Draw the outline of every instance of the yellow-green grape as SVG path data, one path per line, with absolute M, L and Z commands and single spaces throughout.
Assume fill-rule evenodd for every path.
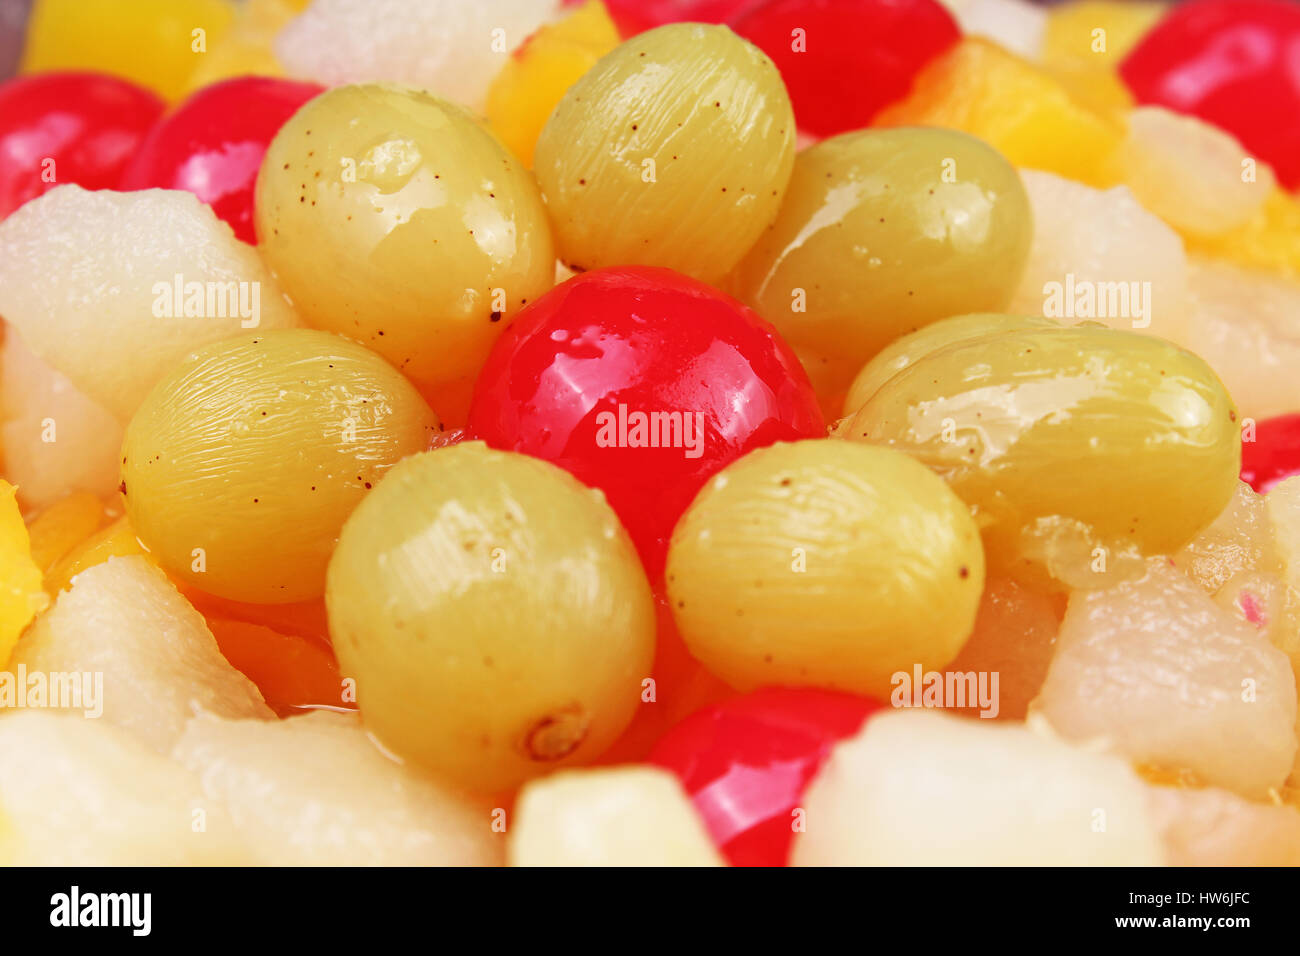
M 348 520 L 329 568 L 327 598 L 331 634 L 343 676 L 356 679 L 358 702 L 367 725 L 393 751 L 471 789 L 496 792 L 564 765 L 586 763 L 599 756 L 627 725 L 639 703 L 654 653 L 655 615 L 652 594 L 634 548 L 603 496 L 548 462 L 470 442 L 414 456 L 396 467 Z
M 284 603 L 318 598 L 324 591 L 326 567 L 344 520 L 385 472 L 399 459 L 426 448 L 441 424 L 414 387 L 379 356 L 360 345 L 330 333 L 311 330 L 281 330 L 226 340 L 197 350 L 150 392 L 126 429 L 122 454 L 122 487 L 130 522 L 141 542 L 169 572 L 204 591 L 229 599 L 259 603 Z
M 1059 327 L 1059 322 L 1041 317 L 1011 315 L 996 313 L 979 313 L 940 320 L 894 341 L 864 365 L 854 378 L 844 401 L 842 414 L 848 416 L 855 414 L 875 392 L 896 374 L 922 357 L 946 346 L 997 332 L 1025 328 Z
M 821 686 L 887 697 L 895 673 L 941 668 L 955 657 L 972 631 L 984 581 L 984 561 L 979 532 L 966 506 L 937 476 L 907 456 L 888 449 L 827 439 L 778 444 L 749 454 L 721 471 L 700 493 L 673 532 L 665 577 L 674 618 L 690 651 L 710 670 L 741 691 L 768 684 Z
M 256 223 L 260 249 L 307 323 L 355 338 L 379 352 L 413 380 L 433 388 L 473 377 L 512 315 L 554 285 L 554 253 L 544 205 L 531 173 L 465 110 L 420 91 L 378 83 L 334 88 L 311 101 L 283 126 L 267 150 L 256 188 Z
M 829 139 L 799 154 L 779 216 L 745 257 L 729 281 L 732 290 L 774 324 L 791 343 L 863 363 L 895 339 L 945 317 L 1004 308 L 1015 290 L 1028 255 L 1032 231 L 1029 202 L 1017 173 L 999 153 L 981 141 L 957 131 L 905 128 L 854 132 Z
M 777 68 L 766 55 L 722 26 L 682 23 L 652 29 L 624 43 L 602 58 L 568 90 L 543 129 L 535 150 L 534 168 L 552 216 L 561 259 L 578 271 L 609 265 L 636 264 L 670 267 L 705 281 L 716 282 L 735 265 L 776 215 L 793 167 L 796 129 L 791 105 Z
M 1097 575 L 1108 571 L 1107 562 L 1121 552 L 1174 553 L 1227 506 L 1236 486 L 1240 460 L 1239 426 L 1233 402 L 1211 368 L 1197 356 L 1155 337 L 1094 326 L 1007 330 L 961 341 L 925 355 L 890 378 L 835 434 L 850 440 L 890 445 L 933 467 L 972 508 L 983 528 L 990 564 L 1014 572 L 1026 555 L 1045 548 L 1064 554 L 1073 549 Z

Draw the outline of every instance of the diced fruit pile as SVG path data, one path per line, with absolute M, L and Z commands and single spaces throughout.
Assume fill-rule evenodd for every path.
M 1300 7 L 1285 0 L 1065 0 L 456 0 L 35 0 L 18 75 L 0 85 L 0 864 L 500 865 L 1300 864 L 1300 193 Z

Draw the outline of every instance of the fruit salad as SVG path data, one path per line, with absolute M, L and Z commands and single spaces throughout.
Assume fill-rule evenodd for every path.
M 323 0 L 32 0 L 0 108 L 0 864 L 346 866 L 1300 865 L 1300 72 L 1300 4 L 1277 0 Z

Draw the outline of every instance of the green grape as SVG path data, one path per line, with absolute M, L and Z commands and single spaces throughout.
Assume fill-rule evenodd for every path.
M 654 653 L 655 615 L 651 591 L 633 546 L 602 495 L 547 462 L 469 442 L 411 457 L 396 467 L 348 520 L 328 570 L 327 600 L 331 633 L 343 676 L 357 680 L 358 702 L 367 725 L 396 753 L 472 789 L 495 792 L 562 765 L 591 762 L 620 734 L 639 705 Z
M 122 487 L 130 522 L 141 542 L 168 571 L 200 589 L 229 599 L 260 603 L 283 603 L 318 598 L 324 591 L 326 566 L 345 518 L 393 463 L 427 447 L 441 425 L 415 388 L 376 353 L 339 336 L 315 330 L 282 330 L 225 340 L 197 350 L 150 392 L 127 427 L 122 450 Z
M 820 686 L 888 697 L 894 673 L 941 668 L 953 659 L 971 633 L 984 582 L 984 561 L 979 533 L 966 505 L 936 476 L 911 458 L 892 450 L 828 439 L 779 444 L 753 452 L 725 468 L 701 491 L 673 533 L 665 578 L 674 618 L 689 649 L 710 670 L 742 691 L 769 684 Z
M 951 344 L 978 338 L 991 333 L 1023 328 L 1060 327 L 1059 323 L 1047 318 L 989 313 L 981 313 L 940 320 L 894 341 L 863 366 L 850 385 L 843 406 L 843 415 L 854 415 L 869 398 L 893 376 L 922 357 Z
M 1107 570 L 1107 555 L 1133 549 L 1146 554 L 1172 554 L 1221 513 L 1236 489 L 1240 460 L 1239 426 L 1233 402 L 1209 365 L 1193 354 L 1155 337 L 1096 326 L 1010 329 L 960 341 L 924 355 L 886 381 L 852 418 L 842 422 L 835 434 L 851 440 L 885 444 L 911 454 L 938 472 L 973 509 L 984 530 L 990 562 L 1013 572 L 1037 539 L 1053 538 L 1059 551 L 1073 535 L 1098 574 Z
M 993 148 L 963 133 L 937 129 L 905 128 L 854 132 L 828 139 L 799 154 L 779 216 L 746 256 L 729 280 L 729 288 L 774 324 L 794 344 L 863 363 L 895 339 L 945 317 L 1004 308 L 1015 290 L 1029 252 L 1033 226 L 1027 196 L 1016 171 Z
M 545 209 L 532 175 L 462 108 L 419 91 L 380 83 L 336 87 L 309 102 L 278 132 L 267 152 L 257 184 L 256 217 L 260 249 L 307 324 L 353 337 L 379 352 L 415 381 L 434 388 L 474 377 L 496 338 L 519 309 L 554 285 L 554 253 Z
M 722 26 L 682 23 L 652 29 L 624 43 L 598 61 L 565 95 L 540 133 L 533 164 L 554 224 L 561 258 L 575 270 L 626 264 L 666 266 L 715 284 L 726 274 L 774 219 L 793 167 L 796 129 L 790 102 L 777 68 L 761 51 Z

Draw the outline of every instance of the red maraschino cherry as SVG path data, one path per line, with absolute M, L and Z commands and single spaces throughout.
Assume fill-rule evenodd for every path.
M 1141 105 L 1156 105 L 1202 118 L 1233 134 L 1245 148 L 1273 166 L 1281 183 L 1290 188 L 1300 187 L 1300 5 L 1290 0 L 1196 0 L 1172 7 L 1163 19 L 1138 43 L 1120 65 L 1120 74 Z
M 122 177 L 121 189 L 165 188 L 190 191 L 212 207 L 218 216 L 232 226 L 238 238 L 254 244 L 253 197 L 255 183 L 267 146 L 281 127 L 303 104 L 324 90 L 319 85 L 266 77 L 241 77 L 205 87 L 193 94 L 153 129 Z
M 724 23 L 747 10 L 759 5 L 763 0 L 606 0 L 606 7 L 622 35 L 629 36 L 666 24 L 680 22 Z
M 51 72 L 22 77 L 0 84 L 0 218 L 58 184 L 73 183 L 88 189 L 116 188 L 124 168 L 164 109 L 164 102 L 150 91 L 110 75 L 85 72 Z
M 661 573 L 667 540 L 679 516 L 710 476 L 748 451 L 779 441 L 825 436 L 825 426 L 814 392 L 795 356 L 772 328 L 744 305 L 705 284 L 663 268 L 621 267 L 588 272 L 567 281 L 524 309 L 497 343 L 479 377 L 470 409 L 467 431 L 494 447 L 527 453 L 564 467 L 585 483 L 603 490 L 636 544 L 653 579 Z
M 684 720 L 663 737 L 650 754 L 649 761 L 676 772 L 719 848 L 735 866 L 783 866 L 786 862 L 795 830 L 796 816 L 804 790 L 838 741 L 854 734 L 881 705 L 874 700 L 838 692 L 801 688 L 772 688 L 759 690 L 705 708 Z
M 907 96 L 920 69 L 959 40 L 960 30 L 950 14 L 937 0 L 770 0 L 732 20 L 733 30 L 762 49 L 779 67 L 793 103 L 796 120 L 801 129 L 824 137 L 866 126 L 882 108 Z
M 1300 474 L 1300 414 L 1288 414 L 1256 423 L 1253 439 L 1242 443 L 1242 464 L 1240 477 L 1260 493 L 1265 493 L 1285 479 Z

